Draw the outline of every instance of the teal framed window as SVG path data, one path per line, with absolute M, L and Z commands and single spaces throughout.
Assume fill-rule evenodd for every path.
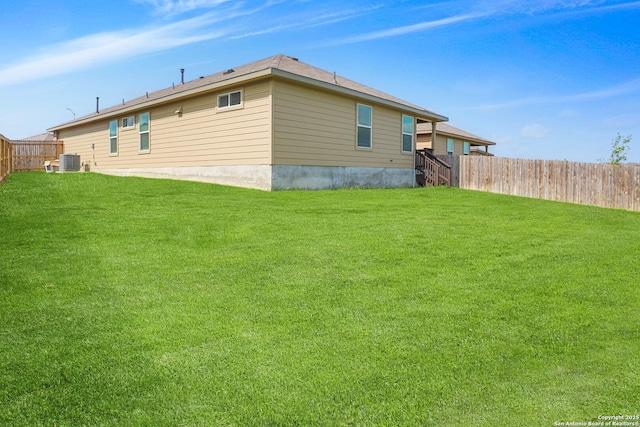
M 150 112 L 140 114 L 138 117 L 139 135 L 139 152 L 148 152 L 150 149 Z
M 114 155 L 118 154 L 118 120 L 114 120 L 109 122 L 109 154 Z
M 454 153 L 454 140 L 451 138 L 447 138 L 447 154 L 449 155 L 453 155 Z
M 470 153 L 470 143 L 465 141 L 463 144 L 463 154 L 465 155 L 469 155 Z
M 402 117 L 402 151 L 409 153 L 413 151 L 414 126 L 414 118 L 410 116 L 404 115 Z
M 372 108 L 373 107 L 361 104 L 357 104 L 357 147 L 362 148 L 372 148 Z

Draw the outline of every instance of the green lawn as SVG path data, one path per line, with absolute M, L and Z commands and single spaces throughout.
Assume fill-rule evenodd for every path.
M 552 426 L 557 422 L 597 422 L 599 416 L 640 414 L 640 213 L 589 207 L 446 188 L 386 190 L 289 191 L 270 193 L 198 183 L 80 174 L 13 173 L 0 189 L 0 425 L 23 426 L 139 425 L 144 426 L 337 426 L 341 425 Z

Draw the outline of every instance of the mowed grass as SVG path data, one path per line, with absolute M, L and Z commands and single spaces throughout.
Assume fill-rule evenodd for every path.
M 198 183 L 82 174 L 14 173 L 0 189 L 0 425 L 113 426 L 336 426 L 340 425 L 551 426 L 556 422 L 597 421 L 599 416 L 640 413 L 640 213 L 581 206 L 445 188 L 383 190 L 291 191 L 270 193 Z

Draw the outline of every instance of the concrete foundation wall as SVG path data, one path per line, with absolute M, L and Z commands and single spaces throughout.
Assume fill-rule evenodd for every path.
M 173 167 L 110 169 L 94 169 L 95 172 L 119 176 L 136 176 L 141 177 L 185 180 L 258 189 L 267 191 L 295 189 L 312 190 L 345 188 L 352 187 L 379 188 L 388 188 L 411 187 L 415 186 L 415 174 L 414 169 L 390 168 L 301 166 L 281 165 L 241 165 L 235 166 Z
M 352 187 L 381 188 L 388 188 L 411 187 L 415 186 L 415 169 L 390 168 L 342 167 L 305 166 L 274 165 L 272 172 L 272 190 L 301 189 L 313 190 L 324 189 L 332 189 Z
M 146 168 L 104 169 L 94 169 L 95 172 L 119 176 L 136 176 L 140 177 L 173 179 L 203 182 L 232 186 L 251 188 L 269 191 L 271 190 L 271 166 L 265 165 L 238 165 L 236 166 L 214 166 L 192 167 L 168 167 Z

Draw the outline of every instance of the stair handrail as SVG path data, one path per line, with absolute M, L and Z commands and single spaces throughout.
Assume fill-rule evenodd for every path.
M 451 183 L 451 165 L 435 156 L 428 149 L 420 149 L 415 151 L 417 156 L 416 165 L 416 170 L 421 171 L 425 178 L 425 185 L 428 183 L 435 186 L 444 184 L 450 187 Z M 436 177 L 434 177 L 430 174 L 427 173 L 427 164 L 430 164 L 434 170 Z

